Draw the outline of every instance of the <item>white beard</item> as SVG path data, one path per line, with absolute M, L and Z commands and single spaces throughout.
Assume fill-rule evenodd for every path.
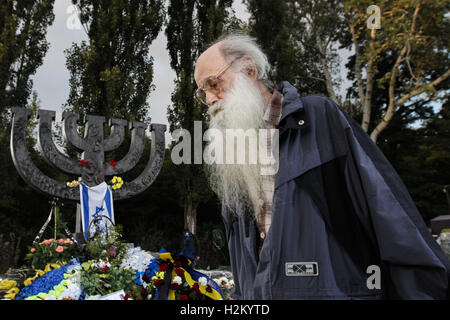
M 264 119 L 264 115 L 266 104 L 264 97 L 259 89 L 250 78 L 242 74 L 238 74 L 234 81 L 233 88 L 227 93 L 226 98 L 220 101 L 208 109 L 208 114 L 211 116 L 209 128 L 220 130 L 224 138 L 222 146 L 227 145 L 225 129 L 242 129 L 245 131 L 249 129 L 265 129 L 266 125 Z M 248 157 L 248 143 L 246 149 L 246 159 L 245 164 L 219 164 L 215 163 L 207 167 L 209 175 L 210 184 L 213 190 L 230 210 L 235 214 L 237 206 L 242 206 L 257 220 L 263 204 L 262 193 L 261 166 L 257 160 L 257 164 L 249 164 Z M 218 142 L 214 140 L 207 146 L 214 149 L 214 144 Z M 236 138 L 232 144 L 236 145 Z M 224 152 L 224 159 L 226 158 L 225 149 Z

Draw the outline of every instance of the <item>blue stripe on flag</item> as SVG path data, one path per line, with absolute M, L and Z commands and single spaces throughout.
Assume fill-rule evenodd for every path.
M 108 186 L 105 196 L 105 202 L 107 209 L 109 217 L 111 220 L 112 222 L 111 200 L 111 196 L 109 187 Z
M 82 183 L 83 202 L 84 220 L 84 228 L 85 226 L 84 234 L 85 238 L 87 241 L 87 237 L 89 228 L 90 219 L 89 218 L 89 199 L 88 188 L 83 184 Z

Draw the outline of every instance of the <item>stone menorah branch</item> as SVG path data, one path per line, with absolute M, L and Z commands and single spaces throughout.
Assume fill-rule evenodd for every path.
M 82 160 L 88 161 L 90 165 L 84 165 L 60 152 L 54 143 L 52 136 L 52 123 L 55 119 L 55 111 L 39 110 L 38 115 L 39 122 L 38 129 L 38 145 L 43 156 L 47 161 L 56 168 L 67 173 L 81 176 L 84 183 L 89 186 L 95 186 L 105 181 L 105 176 L 119 175 L 130 171 L 139 161 L 143 154 L 146 124 L 138 122 L 131 122 L 128 127 L 131 132 L 131 142 L 128 153 L 113 166 L 104 160 L 104 153 L 117 149 L 122 143 L 125 135 L 126 120 L 118 119 L 110 119 L 111 134 L 105 140 L 103 130 L 105 118 L 100 116 L 86 115 L 85 120 L 85 134 L 82 138 L 77 130 L 78 114 L 67 112 L 63 112 L 63 135 L 66 143 L 80 152 Z M 79 188 L 70 188 L 63 182 L 55 180 L 47 176 L 33 164 L 26 146 L 26 140 L 27 124 L 31 114 L 30 109 L 20 108 L 12 108 L 11 152 L 14 165 L 23 179 L 37 190 L 49 196 L 69 200 L 79 201 Z M 151 151 L 148 163 L 142 173 L 135 179 L 114 192 L 114 200 L 121 200 L 130 198 L 142 192 L 152 184 L 158 175 L 163 163 L 165 150 L 165 136 L 166 126 L 159 124 L 150 124 L 151 138 Z

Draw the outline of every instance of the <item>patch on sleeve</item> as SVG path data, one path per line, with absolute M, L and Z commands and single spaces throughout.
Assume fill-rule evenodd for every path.
M 285 265 L 286 276 L 318 276 L 319 274 L 318 263 L 316 262 L 287 262 Z

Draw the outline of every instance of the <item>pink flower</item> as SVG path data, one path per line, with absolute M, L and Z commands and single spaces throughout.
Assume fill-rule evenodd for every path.
M 35 248 L 31 248 L 30 251 L 32 253 L 33 253 L 37 250 Z
M 58 247 L 54 250 L 59 253 L 60 253 L 64 251 L 64 248 L 61 246 L 56 246 Z
M 65 240 L 63 239 L 59 239 L 58 242 L 60 244 L 64 244 L 65 242 Z
M 42 243 L 42 244 L 47 245 L 51 244 L 52 241 L 50 240 L 44 240 Z

